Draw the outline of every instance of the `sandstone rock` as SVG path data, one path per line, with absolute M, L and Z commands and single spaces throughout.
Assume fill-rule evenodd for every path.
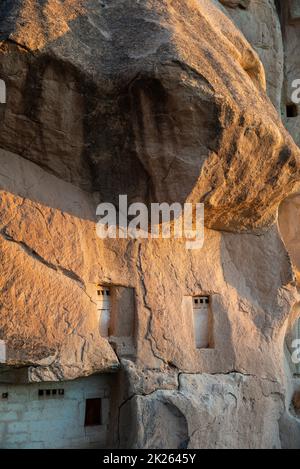
M 300 433 L 300 428 L 299 419 L 289 416 L 291 415 L 284 414 L 280 421 L 280 429 L 281 433 L 280 433 L 282 444 L 282 449 L 299 449 Z
M 274 219 L 279 202 L 294 190 L 299 180 L 298 167 L 299 151 L 285 131 L 265 94 L 265 79 L 263 67 L 256 54 L 238 30 L 222 13 L 213 2 L 206 0 L 182 2 L 155 1 L 103 3 L 103 8 L 99 8 L 98 2 L 64 2 L 64 6 L 53 0 L 42 5 L 20 0 L 12 10 L 5 8 L 1 13 L 1 23 L 6 25 L 2 37 L 0 74 L 7 81 L 8 102 L 1 126 L 1 146 L 37 163 L 59 177 L 91 192 L 96 192 L 99 200 L 117 203 L 117 194 L 127 193 L 130 201 L 204 202 L 206 206 L 206 225 L 212 228 L 239 231 L 266 228 Z M 274 25 L 271 42 L 276 40 Z
M 233 8 L 239 7 L 246 8 L 249 6 L 250 2 L 250 0 L 220 0 L 220 1 L 222 4 L 230 7 Z
M 137 396 L 127 403 L 126 407 L 122 409 L 121 420 L 121 428 L 125 429 L 126 421 L 129 414 L 135 423 L 128 432 L 123 431 L 123 447 L 147 448 L 156 449 L 168 448 L 172 449 L 199 448 L 280 448 L 280 443 L 278 421 L 283 408 L 282 394 L 278 385 L 268 381 L 260 381 L 254 377 L 235 374 L 226 376 L 218 375 L 214 376 L 202 375 L 195 376 L 181 374 L 180 379 L 180 385 L 177 391 L 158 391 L 148 396 Z M 266 427 L 273 430 L 266 433 Z
M 284 71 L 284 52 L 282 32 L 278 15 L 273 1 L 265 0 L 261 0 L 258 2 L 251 2 L 247 10 L 227 8 L 227 12 L 238 28 L 242 31 L 246 38 L 257 53 L 263 64 L 266 75 L 268 97 L 281 115 L 282 98 Z M 225 1 L 224 5 L 232 6 L 230 3 Z
M 19 157 L 1 152 L 1 185 L 9 187 L 11 193 L 1 191 L 1 220 L 0 225 L 1 289 L 5 294 L 1 302 L 2 319 L 6 318 L 1 325 L 1 331 L 7 345 L 7 355 L 8 365 L 34 365 L 41 368 L 32 370 L 30 380 L 43 379 L 69 379 L 101 370 L 118 367 L 118 360 L 107 341 L 99 336 L 99 325 L 96 319 L 95 306 L 80 277 L 83 259 L 80 251 L 79 238 L 67 221 L 67 214 L 50 208 L 52 203 L 56 206 L 56 202 L 64 202 L 66 211 L 73 209 L 75 214 L 81 213 L 83 217 L 88 214 L 88 197 L 76 189 L 47 174 L 36 166 Z M 67 249 L 63 236 L 68 237 L 70 243 Z M 59 250 L 62 258 L 58 259 L 57 254 Z M 84 233 L 84 221 L 80 222 Z M 50 205 L 44 206 L 46 198 Z M 39 199 L 40 203 L 29 200 Z M 30 226 L 30 217 L 34 225 Z M 51 234 L 51 227 L 55 230 Z M 55 239 L 51 238 L 55 232 Z
M 157 390 L 168 389 L 168 390 L 177 389 L 178 385 L 178 370 L 175 368 L 165 367 L 165 369 L 160 371 L 151 369 L 137 367 L 133 362 L 125 360 L 121 360 L 122 369 L 128 381 L 128 387 L 126 388 L 127 398 L 136 394 L 141 395 L 148 395 Z
M 80 375 L 85 363 L 76 364 L 86 341 L 95 352 L 85 347 L 87 367 L 99 371 L 115 366 L 114 355 L 107 341 L 99 337 L 99 326 L 96 319 L 96 306 L 89 293 L 89 286 L 100 282 L 133 287 L 135 291 L 137 326 L 136 330 L 137 360 L 140 366 L 159 369 L 171 365 L 186 372 L 229 372 L 235 370 L 248 372 L 273 379 L 279 376 L 278 361 L 282 353 L 282 341 L 283 327 L 292 306 L 298 298 L 290 262 L 276 227 L 262 236 L 228 234 L 206 230 L 204 249 L 196 251 L 187 251 L 182 240 L 101 240 L 97 238 L 94 223 L 85 218 L 93 209 L 93 203 L 86 194 L 40 169 L 35 164 L 3 151 L 1 157 L 3 171 L 11 165 L 16 171 L 1 177 L 2 194 L 0 207 L 1 227 L 2 290 L 7 292 L 2 300 L 0 326 L 2 333 L 0 339 L 8 341 L 8 359 L 17 364 L 29 363 L 39 366 L 39 360 L 61 353 L 54 363 L 57 370 L 67 362 L 74 364 L 74 373 L 70 370 L 64 377 Z M 192 319 L 183 307 L 183 298 L 202 293 L 211 295 L 214 324 L 214 348 L 198 351 L 194 344 Z M 64 188 L 64 199 L 60 195 L 61 184 Z M 77 342 L 69 346 L 71 338 Z
M 300 447 L 299 419 L 294 405 L 298 384 L 286 355 L 286 343 L 299 310 L 298 268 L 297 193 L 299 185 L 299 150 L 283 126 L 277 112 L 266 95 L 264 69 L 257 55 L 218 1 L 95 1 L 35 2 L 28 0 L 6 3 L 0 14 L 0 74 L 8 83 L 8 100 L 0 126 L 0 256 L 1 260 L 0 339 L 4 343 L 8 362 L 1 364 L 0 382 L 39 382 L 72 380 L 84 376 L 115 371 L 111 393 L 110 447 L 131 448 L 261 448 Z M 204 201 L 207 210 L 204 249 L 187 251 L 184 240 L 99 239 L 96 234 L 95 217 L 97 201 L 115 202 L 120 193 L 127 193 L 130 201 Z M 281 76 L 274 82 L 276 66 L 282 74 L 280 36 L 273 2 L 251 2 L 247 10 L 231 9 L 232 18 L 247 35 L 246 18 L 259 29 L 262 24 L 259 13 L 267 11 L 266 20 L 270 26 L 269 59 L 258 50 L 266 67 L 270 97 L 278 103 Z M 103 285 L 132 293 L 135 300 L 120 306 L 126 337 L 101 337 L 94 286 Z M 209 297 L 211 347 L 196 349 L 192 304 L 193 297 Z M 130 311 L 131 326 L 125 320 L 129 303 L 135 311 Z

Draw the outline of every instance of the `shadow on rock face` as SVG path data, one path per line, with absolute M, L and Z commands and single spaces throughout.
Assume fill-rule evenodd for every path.
M 51 1 L 34 7 L 27 1 L 9 14 L 4 10 L 0 19 L 4 21 L 9 17 L 9 28 L 1 46 L 1 76 L 7 81 L 8 101 L 4 119 L 1 123 L 0 146 L 31 160 L 62 179 L 96 195 L 98 201 L 117 204 L 119 194 L 128 194 L 128 202 L 204 202 L 206 207 L 206 225 L 211 228 L 233 231 L 252 231 L 268 227 L 274 219 L 279 202 L 293 191 L 299 179 L 299 151 L 284 129 L 276 112 L 266 96 L 264 73 L 258 58 L 244 38 L 227 17 L 209 0 L 181 2 L 156 1 L 140 4 L 127 1 L 98 4 L 92 0 L 84 4 L 68 0 L 58 17 L 62 5 Z
M 189 442 L 189 437 L 187 420 L 183 413 L 171 402 L 166 398 L 160 396 L 160 399 L 149 401 L 141 396 L 137 396 L 122 407 L 121 413 L 120 426 L 122 438 L 120 444 L 120 448 L 130 448 L 134 447 L 139 449 L 143 448 L 162 449 L 162 444 L 164 449 L 187 449 Z M 135 430 L 131 432 L 125 431 L 125 423 L 127 428 L 129 419 L 134 419 L 135 423 L 132 427 Z M 147 422 L 147 432 L 144 431 L 143 424 L 141 420 L 141 414 L 143 415 L 142 420 Z M 150 415 L 155 415 L 156 419 L 150 418 Z

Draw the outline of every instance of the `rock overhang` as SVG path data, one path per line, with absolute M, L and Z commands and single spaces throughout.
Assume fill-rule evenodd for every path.
M 257 55 L 231 21 L 211 2 L 202 0 L 185 2 L 114 2 L 100 7 L 97 2 L 69 2 L 65 5 L 63 18 L 55 18 L 58 1 L 34 6 L 32 2 L 21 2 L 10 16 L 10 24 L 14 25 L 3 40 L 1 73 L 8 82 L 8 102 L 0 144 L 5 148 L 23 155 L 60 177 L 97 195 L 101 201 L 117 203 L 119 193 L 128 194 L 130 200 L 146 202 L 204 202 L 206 210 L 206 225 L 212 229 L 242 232 L 258 231 L 269 227 L 275 219 L 279 203 L 299 185 L 299 150 L 285 130 L 278 115 L 266 96 L 264 71 Z M 67 121 L 69 113 L 74 113 L 74 123 L 71 127 Z M 39 35 L 34 34 L 35 21 L 39 26 Z M 130 17 L 130 21 L 124 20 L 125 9 Z M 18 129 L 18 135 L 12 135 L 12 128 Z M 107 34 L 100 34 L 105 25 Z

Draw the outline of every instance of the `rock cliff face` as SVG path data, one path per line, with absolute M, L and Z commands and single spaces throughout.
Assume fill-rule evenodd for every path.
M 292 2 L 211 0 L 117 0 L 59 1 L 5 0 L 0 7 L 0 77 L 7 85 L 7 101 L 0 114 L 0 255 L 1 259 L 0 338 L 6 345 L 6 358 L 0 373 L 0 382 L 52 382 L 70 380 L 98 373 L 113 373 L 110 426 L 111 446 L 126 448 L 261 448 L 300 447 L 300 421 L 294 404 L 300 376 L 291 367 L 286 338 L 298 319 L 300 250 L 297 222 L 300 185 L 300 126 L 286 114 L 291 81 L 297 77 L 300 18 Z M 99 239 L 96 234 L 96 207 L 99 202 L 118 204 L 119 194 L 128 194 L 128 202 L 204 202 L 205 211 L 205 239 L 203 249 L 187 251 L 184 240 Z M 123 319 L 109 339 L 100 335 L 95 296 L 95 285 L 112 287 L 114 308 Z M 195 347 L 192 312 L 192 297 L 209 297 L 212 318 L 210 347 L 199 349 Z
M 3 8 L 4 39 L 1 54 L 1 72 L 10 90 L 5 117 L 2 123 L 1 144 L 4 148 L 31 160 L 62 179 L 90 192 L 97 192 L 100 199 L 117 203 L 116 194 L 127 193 L 130 201 L 169 202 L 201 201 L 205 203 L 207 227 L 241 232 L 264 228 L 273 222 L 279 202 L 293 191 L 298 180 L 299 151 L 287 133 L 265 94 L 266 81 L 263 67 L 257 55 L 242 35 L 211 1 L 190 0 L 185 2 L 100 2 L 48 2 L 39 5 L 31 1 L 18 2 L 11 8 Z M 274 63 L 281 68 L 280 43 L 274 8 L 268 3 L 249 19 L 253 25 L 263 13 L 268 13 L 272 20 L 270 37 L 262 38 L 257 47 L 261 52 L 267 43 L 272 53 L 268 58 L 269 87 L 276 101 L 282 73 L 275 68 Z

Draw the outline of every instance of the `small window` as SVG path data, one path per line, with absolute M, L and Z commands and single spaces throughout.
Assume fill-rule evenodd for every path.
M 102 424 L 102 403 L 101 398 L 91 398 L 93 399 L 88 399 L 86 400 L 85 421 L 85 426 L 98 426 Z
M 99 316 L 99 320 L 100 332 L 103 337 L 108 337 L 110 331 L 111 309 L 110 296 L 110 292 L 109 288 L 98 285 L 97 288 L 97 295 L 98 297 L 96 301 L 97 305 L 97 309 Z
M 64 396 L 64 389 L 39 389 L 38 392 L 38 396 L 41 397 L 51 397 Z
M 200 296 L 198 297 L 194 297 L 193 314 L 195 344 L 198 349 L 210 348 L 211 322 L 211 314 L 209 306 L 210 300 L 208 296 Z
M 298 116 L 298 109 L 296 104 L 292 103 L 291 104 L 287 104 L 286 108 L 286 112 L 287 118 L 294 118 Z
M 4 80 L 2 79 L 0 79 L 0 104 L 6 104 L 6 85 Z
M 0 340 L 0 363 L 6 363 L 6 342 L 2 340 Z
M 294 327 L 295 331 L 294 332 L 294 337 L 296 340 L 300 340 L 300 318 L 298 318 Z M 300 362 L 299 362 L 295 364 L 296 370 L 295 368 L 295 373 L 296 375 L 300 375 Z M 300 412 L 300 393 L 298 393 L 299 400 L 298 398 L 299 406 L 299 414 Z M 297 356 L 299 355 L 297 352 Z

